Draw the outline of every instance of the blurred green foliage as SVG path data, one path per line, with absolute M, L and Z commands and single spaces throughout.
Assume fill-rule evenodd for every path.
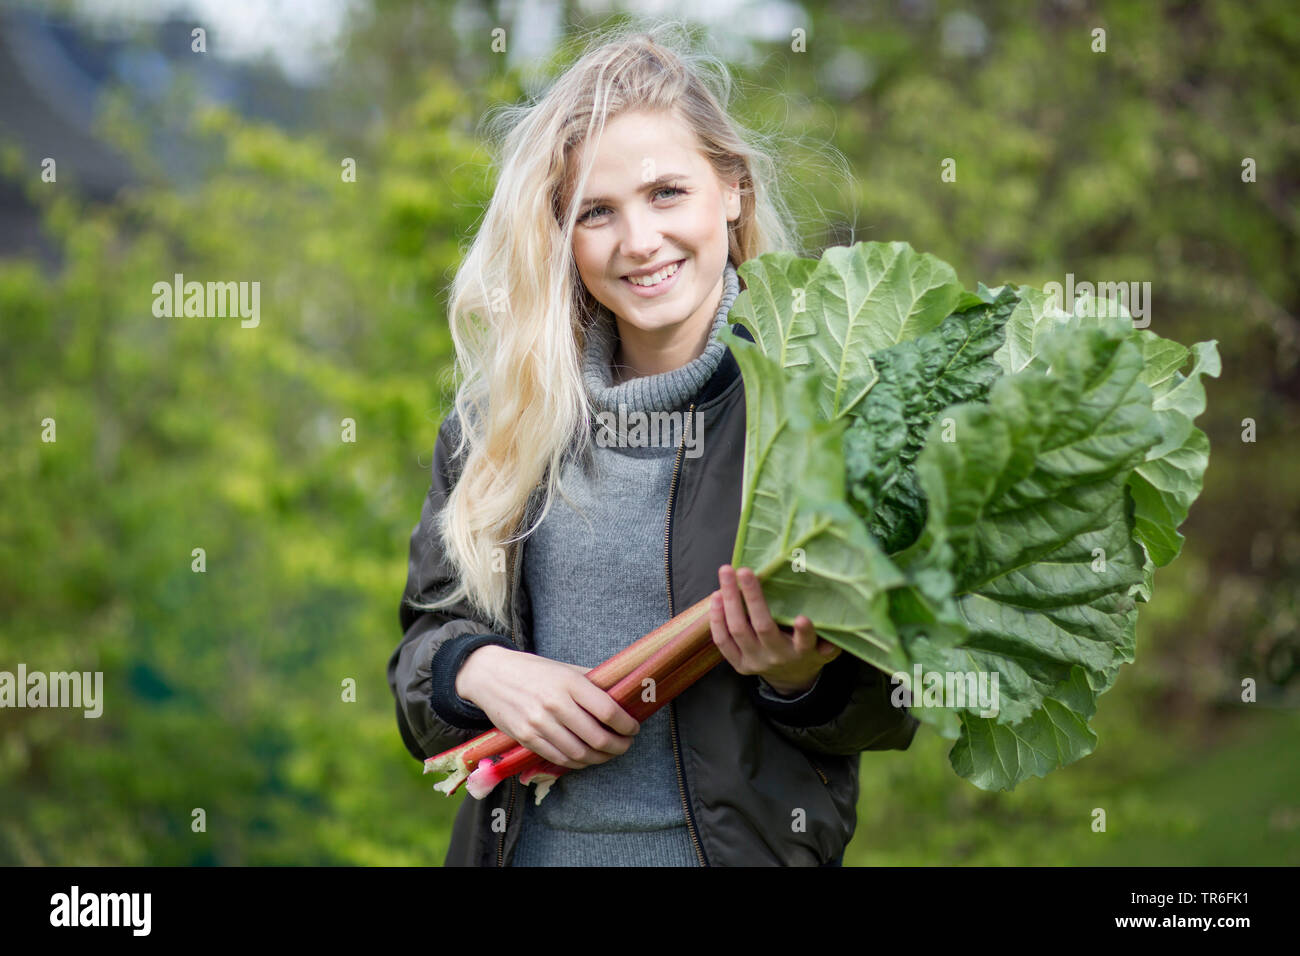
M 450 404 L 446 290 L 495 178 L 475 127 L 487 107 L 521 97 L 527 83 L 482 45 L 455 45 L 427 4 L 387 1 L 354 26 L 335 84 L 317 95 L 351 118 L 292 133 L 204 105 L 181 82 L 150 107 L 113 96 L 102 132 L 131 156 L 143 179 L 108 205 L 81 200 L 72 182 L 40 183 L 38 155 L 0 137 L 0 172 L 38 205 L 60 263 L 1 260 L 0 669 L 104 671 L 105 710 L 97 721 L 68 710 L 0 710 L 0 864 L 436 864 L 442 861 L 456 804 L 435 793 L 399 740 L 383 667 L 396 642 L 408 535 L 419 514 L 436 427 Z M 1181 559 L 1161 573 L 1139 625 L 1138 660 L 1099 703 L 1097 754 L 1012 794 L 983 794 L 951 773 L 942 740 L 923 732 L 909 752 L 864 755 L 861 823 L 846 863 L 1271 863 L 1300 861 L 1300 813 L 1294 757 L 1300 540 L 1294 464 L 1300 445 L 1300 282 L 1297 278 L 1300 24 L 1281 4 L 983 3 L 961 5 L 984 26 L 982 47 L 953 3 L 831 4 L 808 15 L 808 53 L 773 44 L 739 76 L 738 118 L 782 137 L 781 167 L 809 250 L 866 239 L 903 239 L 954 264 L 967 285 L 1101 279 L 1152 282 L 1152 329 L 1181 342 L 1218 338 L 1225 375 L 1208 385 L 1212 460 Z M 236 318 L 155 318 L 151 287 L 179 272 L 189 280 L 261 281 L 261 325 L 245 330 Z M 170 182 L 155 159 L 160 130 L 192 157 L 192 176 Z M 825 176 L 826 140 L 850 161 L 852 181 Z M 1240 704 L 1240 679 L 1257 679 L 1261 704 Z M 1108 833 L 1091 832 L 1093 808 L 1107 809 Z M 56 419 L 57 442 L 41 442 L 42 419 Z M 1257 161 L 1258 182 L 1242 182 L 1243 158 Z M 356 183 L 341 180 L 343 158 L 357 159 Z M 1092 52 L 1094 27 L 1107 30 L 1107 52 Z M 206 549 L 206 572 L 191 571 L 193 548 Z M 956 159 L 956 182 L 940 180 L 943 159 Z M 206 832 L 191 831 L 192 809 L 206 810 Z M 355 420 L 356 442 L 341 441 L 343 418 Z M 1244 418 L 1256 421 L 1257 441 L 1241 441 Z M 356 703 L 341 699 L 346 678 L 356 681 Z

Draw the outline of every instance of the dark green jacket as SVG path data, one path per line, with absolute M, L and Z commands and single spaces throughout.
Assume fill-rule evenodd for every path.
M 790 702 L 759 695 L 757 677 L 739 675 L 725 660 L 669 705 L 678 784 L 688 825 L 701 866 L 822 865 L 838 859 L 855 830 L 860 753 L 865 750 L 907 749 L 920 722 L 890 703 L 891 686 L 886 674 L 844 652 L 825 667 L 811 693 Z M 388 661 L 388 680 L 395 696 L 398 728 L 409 751 L 419 760 L 466 742 L 491 725 L 468 717 L 447 697 L 454 693 L 453 650 L 492 630 L 462 605 L 424 613 L 407 606 L 411 598 L 426 601 L 450 590 L 453 572 L 437 541 L 434 520 L 459 475 L 461 462 L 449 458 L 458 438 L 455 413 L 445 419 L 436 441 L 430 490 L 410 543 L 409 574 L 400 610 L 403 639 Z M 701 455 L 688 459 L 679 447 L 665 520 L 665 586 L 672 615 L 694 604 L 718 588 L 718 569 L 731 561 L 741 504 L 746 415 L 743 380 L 730 349 L 688 410 L 703 413 Z M 504 866 L 509 862 L 520 829 L 522 802 L 533 795 L 514 778 L 481 801 L 463 796 L 445 865 Z M 531 613 L 520 573 L 526 541 L 509 546 L 508 561 L 512 645 L 532 652 Z M 532 522 L 541 495 L 536 490 L 520 528 Z M 750 338 L 743 326 L 732 324 L 735 333 Z

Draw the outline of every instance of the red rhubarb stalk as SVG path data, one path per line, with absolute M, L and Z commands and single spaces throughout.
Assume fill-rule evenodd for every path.
M 656 630 L 670 630 L 671 634 L 662 646 L 608 690 L 609 695 L 639 721 L 653 713 L 675 696 L 665 684 L 680 676 L 675 671 L 681 670 L 678 694 L 723 659 L 712 642 L 709 618 L 710 594 Z M 517 774 L 536 769 L 544 762 L 542 757 L 517 744 L 492 763 L 482 759 L 468 778 L 467 788 L 471 796 L 481 800 L 501 781 Z M 642 681 L 647 678 L 656 680 L 655 701 L 641 700 Z
M 481 760 L 499 755 L 517 746 L 517 742 L 501 731 L 494 729 L 472 739 L 464 744 L 425 759 L 424 773 L 441 772 L 451 775 L 435 785 L 435 789 L 449 796 L 457 790 Z M 673 626 L 675 618 L 634 642 L 626 648 L 586 673 L 587 678 L 603 690 L 608 691 L 679 634 L 679 628 Z
M 716 646 L 711 643 L 663 681 L 656 682 L 656 700 L 642 710 L 635 705 L 642 702 L 639 695 L 624 708 L 640 722 L 681 693 L 721 661 L 722 657 Z M 519 773 L 521 785 L 536 784 L 535 803 L 540 804 L 556 780 L 571 769 L 542 760 L 538 765 Z

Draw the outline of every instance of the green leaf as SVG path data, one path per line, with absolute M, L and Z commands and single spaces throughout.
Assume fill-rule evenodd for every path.
M 799 313 L 807 308 L 807 291 L 812 283 L 811 278 L 818 265 L 818 260 L 800 258 L 789 252 L 780 251 L 765 254 L 742 263 L 737 270 L 746 287 L 737 297 L 728 315 L 728 322 L 740 322 L 749 330 L 763 353 L 782 368 L 807 371 L 807 356 L 802 348 L 796 350 L 798 355 L 792 358 L 789 347 L 793 321 Z
M 1003 343 L 1003 327 L 1019 301 L 1015 292 L 1004 287 L 996 298 L 950 316 L 934 330 L 876 353 L 871 359 L 878 380 L 852 414 L 844 445 L 850 500 L 889 554 L 914 542 L 926 518 L 925 502 L 913 467 L 928 430 L 942 409 L 960 402 L 982 400 L 1002 370 L 992 356 Z
M 1222 368 L 1215 341 L 1196 343 L 1191 350 L 1141 329 L 1133 334 L 1144 353 L 1144 382 L 1153 390 L 1153 406 L 1163 434 L 1161 442 L 1150 451 L 1129 482 L 1136 507 L 1137 534 L 1156 566 L 1165 566 L 1179 554 L 1184 538 L 1176 529 L 1186 518 L 1192 503 L 1200 494 L 1210 449 L 1207 435 L 1194 425 L 1194 419 L 1205 410 L 1206 400 L 1202 375 L 1218 377 Z M 1185 375 L 1180 371 L 1190 354 L 1193 366 Z M 1150 598 L 1150 583 L 1141 591 L 1145 600 Z
M 1134 660 L 1137 605 L 1149 596 L 1155 568 L 1176 556 L 1181 540 L 1176 529 L 1200 490 L 1209 444 L 1193 422 L 1206 406 L 1201 376 L 1220 374 L 1214 342 L 1185 348 L 1133 327 L 1122 306 L 1080 297 L 1065 314 L 1042 291 L 1023 287 L 960 289 L 951 268 L 900 243 L 831 248 L 818 263 L 783 254 L 758 257 L 743 266 L 747 286 L 734 313 L 754 334 L 754 343 L 723 333 L 744 374 L 747 420 L 744 498 L 733 563 L 756 568 L 775 618 L 786 627 L 804 613 L 828 639 L 888 673 L 901 673 L 914 695 L 912 713 L 952 740 L 953 768 L 981 788 L 1008 788 L 1089 754 L 1097 741 L 1087 723 L 1124 663 Z M 936 671 L 946 677 L 983 674 L 996 690 L 995 700 L 927 700 Z
M 1095 711 L 1095 696 L 1082 668 L 1074 667 L 1068 680 L 1043 700 L 1042 706 L 1032 715 L 1019 723 L 1010 725 L 964 713 L 961 717 L 961 736 L 948 755 L 957 773 L 984 790 L 1010 790 L 1019 782 L 1032 776 L 1042 777 L 1051 771 L 1080 759 L 1093 751 L 1097 738 L 1087 723 Z
M 851 247 L 832 247 L 818 260 L 800 260 L 786 253 L 766 254 L 741 265 L 739 271 L 747 286 L 733 305 L 733 315 L 749 329 L 764 353 L 784 368 L 815 373 L 819 386 L 817 405 L 824 420 L 833 420 L 853 410 L 875 380 L 869 358 L 874 353 L 902 341 L 918 337 L 938 325 L 947 316 L 964 293 L 952 267 L 930 255 L 917 253 L 905 242 L 888 243 L 858 243 Z
M 953 312 L 961 312 L 979 305 L 992 303 L 998 294 L 1002 291 L 1003 287 L 990 290 L 983 282 L 978 282 L 975 292 L 964 291 L 953 306 Z
M 930 508 L 922 540 L 897 559 L 906 571 L 947 572 L 969 635 L 959 647 L 923 647 L 931 669 L 997 672 L 1000 698 L 995 724 L 1014 726 L 1037 720 L 1038 733 L 1069 722 L 1060 708 L 1078 715 L 1076 670 L 1081 668 L 1093 697 L 1111 685 L 1121 663 L 1133 660 L 1136 605 L 1130 592 L 1141 583 L 1145 554 L 1133 538 L 1134 519 L 1126 488 L 1132 472 L 1161 438 L 1149 388 L 1141 381 L 1142 355 L 1123 322 L 1100 321 L 1089 328 L 1060 328 L 1038 343 L 1038 356 L 1050 373 L 1033 368 L 997 381 L 986 405 L 968 404 L 946 409 L 944 416 L 954 419 L 954 441 L 944 441 L 936 422 L 916 466 Z M 969 750 L 964 769 L 1006 764 L 1008 785 L 1040 771 L 1046 758 L 1039 754 L 1016 765 L 1007 764 L 1006 740 L 984 729 L 982 737 L 972 737 L 967 713 L 954 759 Z M 1063 755 L 1082 755 L 1078 744 L 1061 749 Z
M 1044 339 L 1053 332 L 1065 327 L 1079 327 L 1077 322 L 1071 322 L 1071 318 L 1058 310 L 1052 310 L 1050 297 L 1038 289 L 1022 287 L 1017 289 L 1018 303 L 1005 325 L 1003 346 L 996 353 L 995 358 L 1007 374 L 1013 374 L 1029 368 L 1038 356 L 1040 339 Z
M 1134 329 L 1129 333 L 1143 355 L 1142 381 L 1154 391 L 1153 402 L 1163 436 L 1134 475 L 1130 486 L 1136 505 L 1137 535 L 1156 566 L 1165 566 L 1180 553 L 1183 537 L 1177 530 L 1202 488 L 1204 472 L 1208 464 L 1209 446 L 1207 437 L 1192 424 L 1207 404 L 1201 375 L 1218 377 L 1222 368 L 1214 341 L 1198 343 L 1190 349 L 1145 330 Z M 1039 291 L 1022 289 L 1022 301 L 1006 324 L 1006 343 L 996 356 L 1005 371 L 1012 373 L 1028 368 L 1043 368 L 1042 343 L 1050 334 L 1061 329 L 1091 327 L 1110 320 L 1132 322 L 1124 305 L 1092 296 L 1083 296 L 1074 301 L 1070 315 L 1052 308 L 1049 297 Z M 1144 600 L 1151 596 L 1150 575 L 1138 592 Z M 1194 366 L 1184 375 L 1181 370 L 1191 355 Z
M 844 468 L 841 441 L 846 421 L 819 421 L 816 398 L 819 382 L 808 374 L 791 377 L 754 344 L 724 330 L 719 337 L 730 346 L 744 375 L 746 403 L 746 444 L 742 509 L 732 561 L 734 567 L 752 567 L 762 583 L 764 595 L 774 619 L 788 628 L 801 613 L 816 623 L 818 634 L 886 672 L 896 670 L 905 663 L 889 614 L 889 589 L 904 584 L 903 576 L 882 552 L 860 519 L 844 501 Z

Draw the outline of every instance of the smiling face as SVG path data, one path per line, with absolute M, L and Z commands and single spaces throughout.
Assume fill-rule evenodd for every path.
M 670 113 L 630 112 L 609 120 L 599 141 L 574 230 L 573 252 L 580 277 L 593 297 L 615 315 L 621 342 L 616 361 L 629 367 L 636 376 L 676 369 L 702 352 L 723 292 L 723 274 L 728 256 L 728 224 L 740 215 L 739 183 L 722 183 L 699 148 L 691 128 Z M 628 275 L 668 267 L 652 286 L 633 284 Z M 584 143 L 576 154 L 574 169 L 581 169 L 587 158 Z

